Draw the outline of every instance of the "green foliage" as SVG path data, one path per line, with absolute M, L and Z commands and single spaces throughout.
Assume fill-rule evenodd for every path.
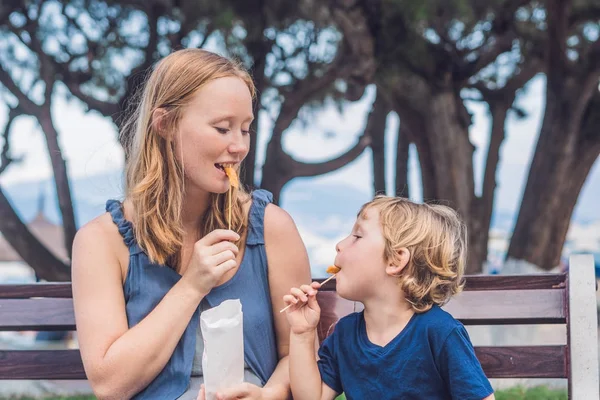
M 496 400 L 566 400 L 568 397 L 566 390 L 550 389 L 544 386 L 533 387 L 528 389 L 520 386 L 504 390 L 500 390 L 495 393 Z
M 566 390 L 556 389 L 550 389 L 545 386 L 541 386 L 530 388 L 525 388 L 521 386 L 516 386 L 518 387 L 495 391 L 494 395 L 496 400 L 566 400 L 568 397 Z M 347 398 L 342 394 L 335 399 L 337 400 L 344 400 Z

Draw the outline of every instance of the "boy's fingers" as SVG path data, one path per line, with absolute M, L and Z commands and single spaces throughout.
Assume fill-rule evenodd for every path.
M 300 300 L 304 302 L 305 302 L 309 299 L 308 298 L 304 292 L 298 288 L 292 288 L 290 292 L 291 294 Z
M 321 283 L 316 281 L 311 283 L 311 287 L 316 290 L 320 289 L 321 287 Z
M 305 285 L 307 284 L 301 286 L 301 290 L 308 295 L 313 295 L 316 293 L 314 289 L 309 285 Z
M 309 296 L 308 301 L 308 307 L 316 311 L 320 310 L 316 296 Z
M 292 295 L 284 295 L 283 299 L 284 303 L 288 305 L 291 304 L 297 304 L 298 301 L 297 298 Z

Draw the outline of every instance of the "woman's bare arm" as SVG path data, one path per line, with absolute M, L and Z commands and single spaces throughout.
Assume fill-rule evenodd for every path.
M 88 378 L 96 395 L 102 399 L 120 399 L 129 398 L 147 386 L 165 366 L 205 293 L 185 275 L 165 296 L 155 308 L 140 322 L 129 330 L 126 316 L 122 274 L 116 246 L 125 246 L 109 215 L 103 215 L 80 229 L 75 238 L 73 249 L 72 278 L 76 323 L 82 358 Z
M 310 269 L 307 252 L 294 222 L 287 212 L 272 204 L 266 207 L 265 216 L 265 241 L 268 264 L 270 292 L 273 310 L 275 329 L 277 339 L 278 353 L 280 361 L 275 371 L 265 386 L 274 399 L 286 399 L 291 398 L 290 390 L 288 361 L 290 330 L 285 314 L 278 311 L 284 307 L 283 297 L 293 287 L 298 287 L 303 284 L 310 283 L 311 279 Z

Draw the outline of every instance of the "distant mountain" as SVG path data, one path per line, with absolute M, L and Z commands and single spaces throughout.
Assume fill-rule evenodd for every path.
M 369 192 L 359 190 L 349 185 L 340 183 L 328 184 L 312 179 L 296 179 L 287 185 L 281 196 L 283 208 L 294 218 L 308 250 L 314 276 L 324 276 L 326 266 L 332 262 L 335 255 L 335 244 L 350 232 L 360 206 L 372 198 Z M 113 172 L 72 180 L 72 189 L 74 194 L 76 215 L 78 225 L 82 225 L 103 212 L 106 200 L 112 198 L 123 199 L 122 171 Z M 60 221 L 54 186 L 50 179 L 40 182 L 9 185 L 5 189 L 11 201 L 16 207 L 22 219 L 28 221 L 34 217 L 40 204 L 40 194 L 43 193 L 46 200 L 43 205 L 46 216 L 55 223 Z M 492 220 L 492 228 L 508 235 L 514 226 L 517 213 L 503 210 L 495 210 Z M 582 208 L 579 204 L 574 220 L 585 225 L 594 220 L 600 220 L 600 208 L 589 206 L 585 203 Z M 600 184 L 589 182 L 586 186 L 586 198 L 590 196 L 590 192 L 597 189 L 598 193 L 593 203 L 597 205 L 597 200 L 600 196 Z

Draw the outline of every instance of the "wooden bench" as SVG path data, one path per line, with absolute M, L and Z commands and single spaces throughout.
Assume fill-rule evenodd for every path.
M 445 309 L 466 325 L 564 324 L 568 328 L 564 345 L 517 346 L 505 347 L 475 347 L 476 354 L 489 378 L 559 378 L 568 379 L 569 399 L 584 400 L 600 398 L 599 385 L 596 288 L 593 257 L 585 255 L 571 256 L 569 271 L 563 274 L 472 276 L 466 278 L 465 291 L 446 305 Z M 75 330 L 71 288 L 69 283 L 43 283 L 45 284 L 0 285 L 0 331 Z M 78 350 L 0 350 L 0 379 L 86 379 L 85 373 Z M 338 298 L 335 292 L 335 281 L 330 281 L 319 295 L 319 301 L 323 308 L 319 334 L 321 341 L 328 335 L 339 318 L 349 313 L 363 309 L 361 304 Z

